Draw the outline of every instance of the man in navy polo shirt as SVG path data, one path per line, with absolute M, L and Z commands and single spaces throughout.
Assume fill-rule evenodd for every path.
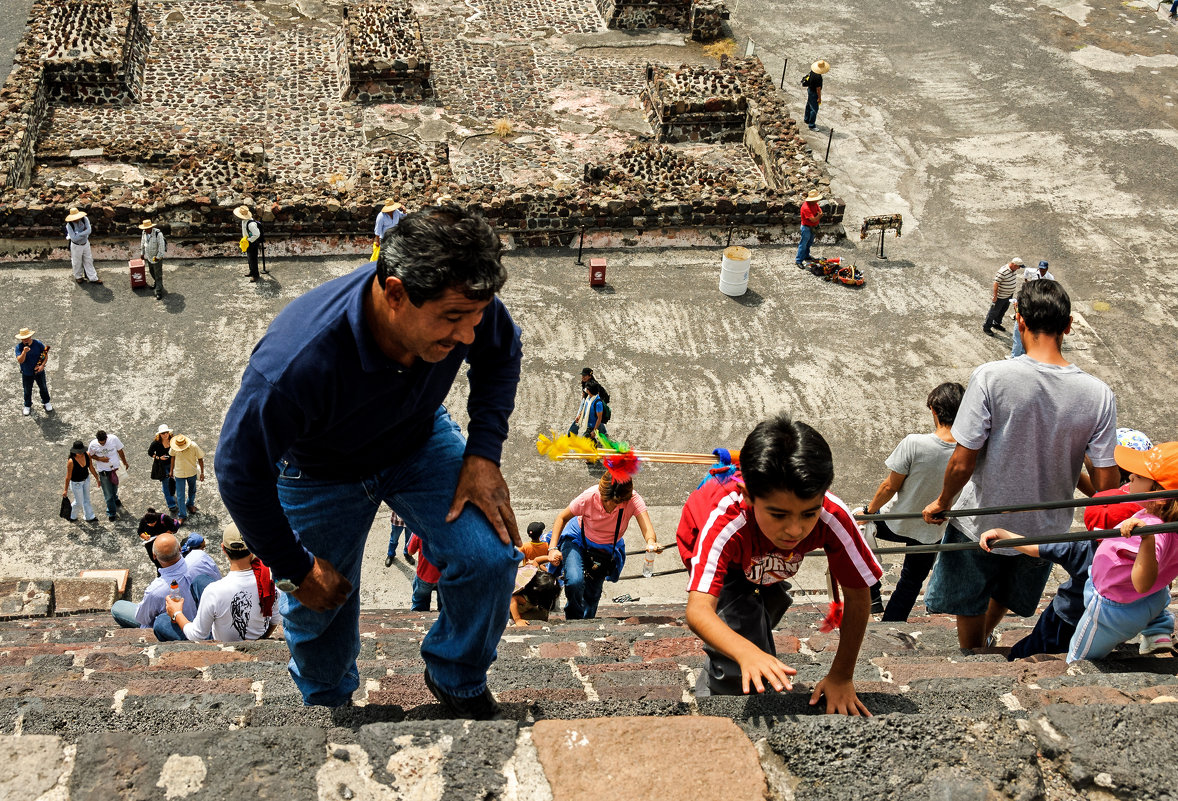
M 487 720 L 499 712 L 485 679 L 507 619 L 520 539 L 499 462 L 520 373 L 520 332 L 496 294 L 506 281 L 498 237 L 480 215 L 447 204 L 412 213 L 384 235 L 378 261 L 320 286 L 290 303 L 276 318 L 254 350 L 224 424 L 215 462 L 221 495 L 250 550 L 269 566 L 285 594 L 281 610 L 291 659 L 290 671 L 307 705 L 343 706 L 359 686 L 357 666 L 360 569 L 364 543 L 383 500 L 423 539 L 425 556 L 441 570 L 439 586 L 447 602 L 422 644 L 426 685 L 456 716 Z M 464 360 L 469 363 L 468 440 L 442 405 Z

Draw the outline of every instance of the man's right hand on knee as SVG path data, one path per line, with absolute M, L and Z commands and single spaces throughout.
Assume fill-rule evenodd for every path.
M 304 606 L 314 611 L 325 612 L 340 607 L 347 599 L 352 590 L 352 584 L 326 560 L 315 556 L 313 567 L 299 585 L 299 589 L 292 594 Z

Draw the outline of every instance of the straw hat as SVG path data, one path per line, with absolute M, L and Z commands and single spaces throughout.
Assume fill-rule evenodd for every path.
M 153 224 L 150 219 L 146 219 L 137 227 L 142 230 L 147 230 L 152 228 Z
M 233 210 L 233 214 L 240 219 L 245 220 L 252 219 L 252 215 L 247 206 L 241 205 Z
M 812 64 L 811 69 L 813 72 L 821 75 L 828 73 L 831 67 L 827 61 L 820 59 Z
M 811 190 L 805 198 L 805 202 L 814 202 L 819 201 L 823 199 L 822 193 L 817 190 Z
M 86 213 L 75 207 L 71 207 L 69 213 L 64 220 L 67 222 L 71 222 L 79 220 L 86 217 Z
M 160 424 L 157 430 L 157 436 L 166 433 L 172 433 L 172 429 L 165 424 Z
M 404 211 L 404 206 L 398 202 L 389 199 L 382 208 L 381 213 L 391 213 L 395 211 Z
M 182 435 L 175 435 L 172 440 L 172 448 L 178 452 L 186 450 L 191 444 L 189 439 L 185 435 L 181 434 Z
M 20 340 L 30 338 L 35 334 L 35 330 L 30 329 L 26 327 L 22 327 L 19 332 L 15 337 L 16 340 Z

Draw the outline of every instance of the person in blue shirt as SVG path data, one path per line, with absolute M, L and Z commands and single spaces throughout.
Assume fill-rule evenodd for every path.
M 40 400 L 46 412 L 52 412 L 54 408 L 52 404 L 45 375 L 45 368 L 50 347 L 32 337 L 36 332 L 26 327 L 21 329 L 15 336 L 18 341 L 15 347 L 14 354 L 20 370 L 23 384 L 23 415 L 27 416 L 31 415 L 32 388 L 35 383 L 38 388 Z
M 499 713 L 485 679 L 507 620 L 520 539 L 499 463 L 520 374 L 520 332 L 496 294 L 506 281 L 498 236 L 479 214 L 446 204 L 415 211 L 385 235 L 379 258 L 292 301 L 274 320 L 253 352 L 223 426 L 215 463 L 222 499 L 251 551 L 270 567 L 284 596 L 281 609 L 291 660 L 289 669 L 307 705 L 344 706 L 358 687 L 360 571 L 365 541 L 381 503 L 386 501 L 423 540 L 430 559 L 440 570 L 439 590 L 447 601 L 422 644 L 426 684 L 442 704 L 459 717 L 490 719 Z M 467 439 L 442 405 L 464 361 L 470 364 Z

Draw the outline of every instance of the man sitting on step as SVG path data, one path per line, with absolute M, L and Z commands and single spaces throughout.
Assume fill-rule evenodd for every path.
M 277 592 L 268 568 L 253 556 L 244 542 L 236 525 L 230 523 L 224 530 L 221 548 L 230 564 L 230 572 L 222 579 L 209 583 L 198 581 L 198 609 L 194 619 L 184 613 L 184 604 L 179 600 L 167 599 L 166 607 L 170 622 L 180 637 L 195 641 L 210 640 L 229 642 L 258 639 L 267 635 L 275 624 L 275 603 Z
M 115 601 L 111 610 L 112 616 L 122 628 L 154 628 L 158 617 L 165 623 L 170 623 L 165 611 L 165 600 L 170 593 L 182 598 L 182 608 L 188 615 L 196 615 L 197 601 L 193 594 L 192 577 L 188 563 L 182 557 L 179 543 L 172 533 L 164 533 L 156 536 L 152 546 L 155 560 L 159 567 L 159 575 L 145 590 L 143 600 L 138 604 L 124 600 Z

